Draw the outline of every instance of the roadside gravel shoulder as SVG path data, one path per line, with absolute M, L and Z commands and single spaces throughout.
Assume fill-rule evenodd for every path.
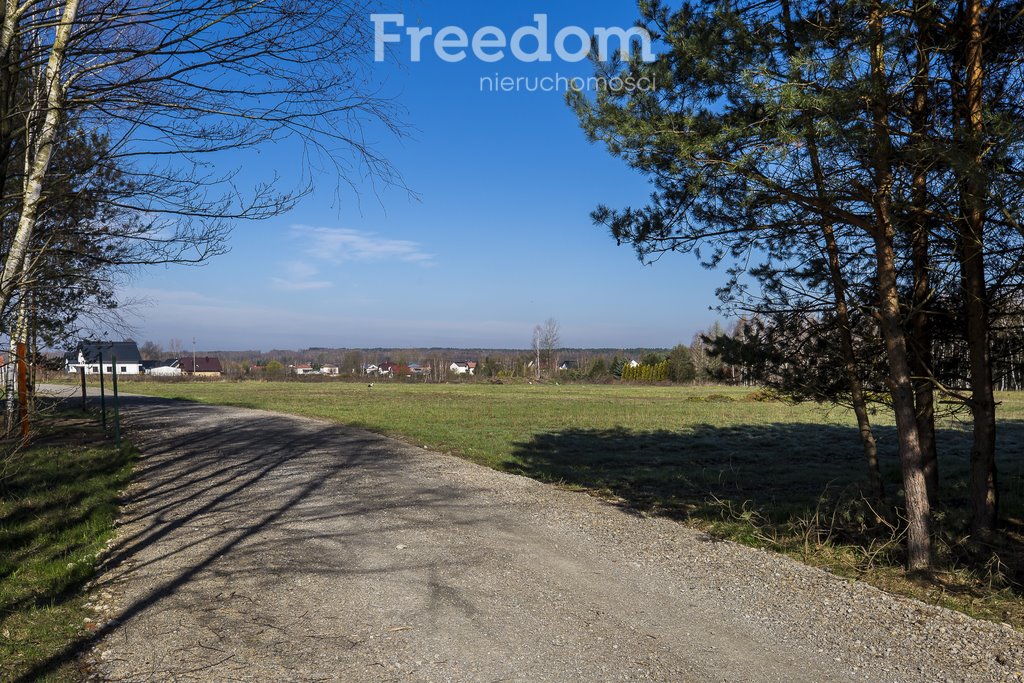
M 973 619 L 961 613 L 890 594 L 859 581 L 845 579 L 781 555 L 717 539 L 667 519 L 637 515 L 583 493 L 565 491 L 524 477 L 498 473 L 451 456 L 433 454 L 441 474 L 464 486 L 486 488 L 507 504 L 523 503 L 539 511 L 532 516 L 535 524 L 575 538 L 583 548 L 598 548 L 626 566 L 677 584 L 710 625 L 730 621 L 748 624 L 763 639 L 797 649 L 813 659 L 868 680 L 931 681 L 1024 680 L 1024 636 L 1008 625 Z

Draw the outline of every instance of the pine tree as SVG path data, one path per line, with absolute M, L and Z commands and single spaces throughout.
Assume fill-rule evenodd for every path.
M 597 66 L 606 75 L 620 72 L 655 83 L 651 90 L 576 92 L 569 95 L 585 133 L 651 180 L 654 191 L 649 205 L 620 209 L 598 206 L 592 219 L 648 262 L 666 251 L 693 252 L 705 266 L 728 266 L 729 278 L 721 292 L 724 307 L 775 315 L 829 322 L 835 369 L 854 395 L 868 461 L 873 451 L 861 384 L 875 367 L 857 347 L 856 327 L 865 325 L 867 342 L 879 342 L 885 383 L 896 422 L 908 527 L 908 565 L 912 570 L 931 567 L 930 500 L 936 493 L 931 395 L 935 389 L 972 407 L 976 426 L 972 465 L 975 533 L 991 527 L 995 520 L 994 407 L 991 398 L 990 326 L 996 302 L 1006 302 L 1022 281 L 1013 260 L 1021 258 L 1021 193 L 1018 180 L 1024 173 L 1024 67 L 1009 47 L 1020 40 L 1016 11 L 999 3 L 966 2 L 730 2 L 725 0 L 670 8 L 658 1 L 640 3 L 641 22 L 663 46 L 656 60 Z M 942 383 L 931 355 L 939 300 L 963 301 L 959 334 L 970 355 L 968 375 L 973 394 L 967 398 Z M 695 363 L 705 345 L 693 345 Z

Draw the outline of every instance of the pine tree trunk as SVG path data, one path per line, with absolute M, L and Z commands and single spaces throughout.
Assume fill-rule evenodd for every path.
M 891 227 L 885 225 L 886 208 L 881 201 L 880 213 L 882 218 L 881 233 L 875 240 L 877 273 L 879 290 L 879 321 L 886 348 L 889 371 L 890 391 L 896 423 L 908 525 L 908 568 L 913 571 L 930 569 L 932 560 L 930 508 L 924 471 L 924 459 L 919 438 L 913 386 L 900 311 Z
M 891 143 L 889 139 L 884 57 L 884 29 L 881 3 L 875 3 L 870 13 L 869 26 L 872 35 L 871 76 L 874 93 L 870 103 L 874 136 L 876 183 L 872 200 L 877 224 L 873 231 L 879 304 L 878 321 L 886 349 L 890 389 L 897 430 L 908 526 L 907 543 L 907 565 L 911 571 L 929 570 L 932 565 L 931 517 L 924 472 L 924 462 L 918 430 L 914 391 L 901 313 L 894 248 L 895 233 L 892 221 L 891 194 L 893 179 L 891 168 Z
M 980 0 L 967 0 L 964 7 L 963 86 L 961 137 L 968 166 L 964 170 L 961 185 L 963 216 L 958 242 L 966 319 L 973 425 L 973 439 L 970 458 L 970 487 L 973 511 L 972 522 L 972 541 L 981 542 L 995 527 L 998 515 L 998 494 L 995 455 L 996 432 L 994 395 L 992 378 L 987 289 L 985 279 L 984 250 L 986 189 L 983 152 L 983 55 L 982 4 Z
M 833 298 L 839 324 L 840 346 L 844 369 L 850 389 L 853 407 L 857 422 L 868 471 L 871 494 L 877 502 L 885 501 L 884 484 L 879 467 L 876 441 L 871 427 L 864 390 L 858 373 L 846 294 L 845 282 L 841 270 L 838 248 L 831 225 L 826 223 L 822 227 L 829 259 L 830 276 L 832 281 Z
M 851 396 L 868 470 L 871 494 L 876 501 L 880 503 L 885 501 L 884 482 L 880 472 L 878 459 L 877 444 L 870 422 L 864 392 L 858 377 L 851 384 Z M 857 372 L 854 367 L 853 372 Z
M 920 0 L 915 3 L 916 47 L 916 64 L 913 85 L 914 97 L 910 114 L 911 139 L 914 150 L 914 168 L 911 191 L 911 255 L 913 275 L 912 311 L 910 333 L 911 367 L 913 374 L 918 428 L 930 505 L 937 506 L 939 502 L 939 475 L 934 413 L 935 400 L 932 380 L 932 334 L 927 308 L 931 300 L 929 240 L 930 234 L 925 213 L 928 201 L 926 162 L 922 154 L 927 131 L 927 113 L 930 66 L 926 43 L 928 31 L 927 20 L 924 14 L 928 5 Z

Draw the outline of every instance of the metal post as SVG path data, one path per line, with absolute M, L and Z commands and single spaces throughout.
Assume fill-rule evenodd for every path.
M 98 352 L 99 366 L 100 390 L 100 398 L 102 422 L 102 426 L 105 432 L 107 426 L 106 413 L 105 388 L 103 370 L 103 356 L 102 352 Z
M 82 407 L 83 412 L 86 412 L 87 406 L 87 399 L 86 376 L 85 369 L 84 365 L 79 368 L 79 372 L 81 381 Z
M 120 445 L 119 405 L 117 375 L 117 362 L 116 355 L 112 355 L 112 379 L 114 403 L 114 437 L 116 446 Z

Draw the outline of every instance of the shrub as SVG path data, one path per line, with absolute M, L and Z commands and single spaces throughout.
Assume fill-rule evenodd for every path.
M 782 400 L 777 391 L 769 388 L 760 388 L 746 395 L 742 400 L 749 402 L 769 402 Z

